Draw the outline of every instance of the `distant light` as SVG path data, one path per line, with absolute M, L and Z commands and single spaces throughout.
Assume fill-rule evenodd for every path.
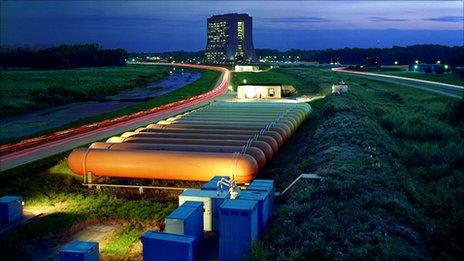
M 442 62 L 439 60 L 435 63 L 440 64 Z
M 394 64 L 397 65 L 398 65 L 398 61 L 395 61 Z
M 414 65 L 414 69 L 418 69 L 418 65 Z
M 419 62 L 419 60 L 415 60 L 415 63 L 418 64 Z
M 244 78 L 243 83 L 246 84 L 247 82 L 246 78 L 245 80 Z
M 135 62 L 135 60 L 136 59 L 132 58 L 132 62 Z
M 444 65 L 444 68 L 447 69 L 450 67 L 448 65 Z

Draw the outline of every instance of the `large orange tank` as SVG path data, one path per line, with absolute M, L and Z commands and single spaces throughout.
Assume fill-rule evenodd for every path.
M 235 103 L 227 102 L 214 102 L 208 107 L 217 108 L 230 108 L 234 109 L 247 108 L 259 109 L 276 108 L 293 108 L 302 109 L 307 112 L 305 113 L 310 113 L 311 109 L 310 105 L 306 103 L 275 103 L 271 102 L 267 103 L 259 103 L 237 102 L 233 102 Z
M 201 139 L 194 139 L 172 138 L 155 138 L 133 137 L 124 138 L 120 137 L 112 137 L 105 142 L 110 143 L 128 143 L 149 144 L 153 143 L 158 144 L 174 144 L 197 145 L 204 145 L 227 146 L 244 146 L 249 142 L 249 147 L 255 147 L 259 149 L 264 152 L 267 161 L 271 160 L 274 154 L 271 146 L 265 142 L 257 140 L 250 141 L 248 140 L 223 140 Z
M 260 124 L 267 125 L 272 123 L 274 121 L 267 120 L 263 120 L 231 119 L 226 120 L 222 119 L 215 119 L 211 118 L 199 119 L 189 119 L 179 118 L 181 119 L 167 120 L 166 123 L 170 124 L 171 123 L 181 123 L 183 124 L 189 122 L 217 122 L 225 124 L 235 124 L 239 125 L 246 124 Z M 276 121 L 276 123 L 279 123 L 287 125 L 290 129 L 292 133 L 299 127 L 292 122 L 287 119 L 281 119 Z M 164 124 L 165 122 L 161 122 L 161 124 Z
M 238 183 L 250 183 L 258 173 L 258 165 L 255 159 L 247 154 L 241 154 L 235 159 L 233 153 L 180 152 L 164 151 L 136 150 L 118 150 L 88 149 L 80 148 L 72 151 L 68 158 L 68 166 L 75 173 L 81 175 L 88 173 L 98 176 L 109 177 L 155 179 L 199 181 L 208 181 L 215 176 L 227 176 L 234 177 Z
M 289 116 L 298 119 L 299 122 L 302 122 L 308 116 L 304 110 L 297 110 L 293 109 L 293 110 L 263 111 L 256 111 L 252 109 L 233 110 L 223 109 L 212 109 L 210 110 L 204 110 L 193 112 L 189 114 L 184 115 L 198 115 L 202 114 L 209 115 L 213 114 L 230 115 L 241 115 L 239 116 L 247 115 L 254 116 L 252 115 L 260 116 L 258 115 L 269 116 L 273 115 L 275 116 L 279 116 L 281 115 L 287 117 Z
M 258 132 L 263 129 L 263 127 L 255 126 L 228 125 L 224 125 L 226 124 L 211 126 L 213 125 L 181 124 L 150 124 L 145 128 L 156 129 L 187 129 L 191 128 L 196 129 L 215 129 L 238 130 L 245 130 Z M 268 130 L 277 132 L 283 137 L 285 141 L 289 139 L 292 133 L 288 132 L 284 129 L 279 127 L 274 126 L 268 128 Z
M 195 114 L 187 115 L 180 118 L 173 118 L 176 120 L 185 119 L 198 120 L 220 120 L 225 122 L 234 121 L 266 121 L 270 122 L 279 121 L 285 120 L 290 122 L 296 127 L 300 125 L 298 120 L 293 119 L 295 118 L 289 117 L 284 117 L 280 118 L 277 116 L 271 115 L 273 116 L 258 116 L 240 115 L 234 116 L 227 114 L 229 113 L 225 113 L 223 114 L 207 115 Z
M 180 116 L 175 117 L 177 118 L 181 118 L 187 116 L 197 116 L 208 117 L 217 116 L 238 117 L 245 117 L 243 116 L 254 118 L 262 117 L 273 118 L 271 117 L 277 118 L 282 117 L 286 118 L 290 118 L 294 120 L 299 124 L 305 119 L 299 115 L 295 114 L 287 113 L 281 113 L 277 114 L 273 113 L 265 113 L 243 112 L 213 112 L 205 111 L 203 112 L 197 112 Z
M 207 134 L 211 134 L 234 135 L 249 135 L 251 136 L 256 134 L 256 131 L 240 130 L 236 130 L 214 129 L 195 129 L 193 128 L 185 130 L 186 129 L 171 129 L 165 128 L 161 129 L 145 128 L 140 128 L 134 131 L 137 133 L 147 133 L 145 132 L 154 133 L 176 133 Z M 265 136 L 269 136 L 275 139 L 280 147 L 284 145 L 284 140 L 282 136 L 277 132 L 268 130 L 264 130 L 260 133 Z
M 198 125 L 213 126 L 215 127 L 231 125 L 245 127 L 245 128 L 250 127 L 259 127 L 260 129 L 265 128 L 269 126 L 277 127 L 282 129 L 291 136 L 293 133 L 292 129 L 290 128 L 288 124 L 282 123 L 273 123 L 272 125 L 268 122 L 262 122 L 246 123 L 236 124 L 220 122 L 216 121 L 214 122 L 202 120 L 185 120 L 183 121 L 178 121 L 174 122 L 168 121 L 161 121 L 157 122 L 157 125 L 165 125 L 169 126 L 178 125 Z
M 151 144 L 143 143 L 113 143 L 97 142 L 91 144 L 89 148 L 92 149 L 103 149 L 126 150 L 148 150 L 171 151 L 184 151 L 188 152 L 190 151 L 197 152 L 232 153 L 239 152 L 247 154 L 253 157 L 257 161 L 259 170 L 260 169 L 264 168 L 266 164 L 266 157 L 263 151 L 256 147 L 251 147 L 235 146 L 213 145 L 198 145 L 176 144 L 171 144 L 149 143 Z
M 207 139 L 230 140 L 242 140 L 246 141 L 254 137 L 251 135 L 232 135 L 210 134 L 205 134 L 183 133 L 143 133 L 127 132 L 123 134 L 122 133 L 121 137 L 145 137 L 149 138 L 151 137 L 156 138 L 154 137 L 163 138 L 175 138 L 196 139 Z M 274 154 L 279 150 L 279 145 L 275 139 L 270 136 L 262 135 L 257 140 L 263 141 L 267 143 L 272 147 Z

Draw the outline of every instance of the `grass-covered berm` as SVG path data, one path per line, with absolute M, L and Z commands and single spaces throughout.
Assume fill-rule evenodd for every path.
M 141 260 L 142 248 L 139 238 L 145 230 L 161 230 L 164 225 L 164 218 L 172 212 L 177 206 L 177 195 L 182 191 L 151 190 L 147 189 L 141 195 L 137 189 L 121 189 L 101 188 L 101 190 L 91 189 L 82 185 L 82 178 L 74 175 L 66 166 L 65 155 L 60 155 L 0 174 L 0 195 L 20 195 L 24 197 L 24 208 L 28 216 L 35 215 L 36 217 L 28 222 L 0 235 L 0 260 L 47 260 L 56 259 L 59 248 L 73 240 L 81 240 L 96 241 L 100 243 L 101 258 L 105 260 Z M 201 183 L 163 182 L 121 180 L 119 183 L 128 184 L 137 184 L 161 186 L 197 187 Z
M 282 201 L 272 220 L 268 231 L 253 249 L 251 260 L 365 259 L 460 259 L 464 254 L 464 239 L 461 233 L 464 229 L 464 100 L 456 100 L 417 90 L 312 68 L 314 69 L 282 69 L 289 73 L 299 73 L 306 71 L 310 79 L 318 78 L 321 88 L 330 88 L 329 81 L 336 82 L 343 78 L 349 85 L 349 93 L 329 96 L 313 103 L 314 112 L 294 137 L 262 174 L 262 177 L 275 178 L 280 191 L 301 173 L 316 173 L 322 177 L 322 181 L 310 180 L 300 181 Z

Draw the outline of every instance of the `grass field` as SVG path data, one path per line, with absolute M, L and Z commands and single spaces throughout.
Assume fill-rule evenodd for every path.
M 1 70 L 0 87 L 1 96 L 0 101 L 0 116 L 6 116 L 38 109 L 49 108 L 55 106 L 77 101 L 83 101 L 88 99 L 117 93 L 134 87 L 161 80 L 169 74 L 169 67 L 163 66 L 129 65 L 122 67 L 109 67 L 83 68 L 67 70 Z
M 456 73 L 446 73 L 441 75 L 433 73 L 423 73 L 417 72 L 404 71 L 400 72 L 380 72 L 383 74 L 393 75 L 398 76 L 411 78 L 425 80 L 445 83 L 457 85 L 464 86 L 464 78 L 458 77 L 460 76 Z
M 417 90 L 317 69 L 286 69 L 285 73 L 294 74 L 306 70 L 311 79 L 320 79 L 320 86 L 343 79 L 350 85 L 350 93 L 342 95 L 331 95 L 312 104 L 315 110 L 307 122 L 261 174 L 263 178 L 275 178 L 280 191 L 302 172 L 316 173 L 325 178 L 323 182 L 306 181 L 301 183 L 288 195 L 275 215 L 267 234 L 254 248 L 251 260 L 287 259 L 291 260 L 326 259 L 428 259 L 457 259 L 464 254 L 463 238 L 458 231 L 464 230 L 464 150 L 464 121 L 463 116 L 464 102 Z
M 172 102 L 191 97 L 211 90 L 215 85 L 220 75 L 220 72 L 200 69 L 190 69 L 192 70 L 200 72 L 202 75 L 200 79 L 181 88 L 144 102 L 106 113 L 100 114 L 96 116 L 78 119 L 75 121 L 57 128 L 52 128 L 42 132 L 39 132 L 31 136 L 24 136 L 19 138 L 5 139 L 1 140 L 2 144 L 15 142 L 24 139 L 50 133 L 68 128 L 78 127 L 84 124 L 90 123 L 102 120 L 115 118 L 121 116 L 139 111 L 145 110 Z M 118 67 L 106 69 L 98 68 L 92 70 L 108 70 L 112 73 L 117 74 L 116 70 L 121 68 L 132 72 L 134 76 L 142 72 L 146 73 L 153 72 L 153 68 L 156 68 L 154 76 L 151 78 L 144 76 L 137 76 L 139 83 L 136 84 L 142 84 L 141 78 L 146 79 L 143 80 L 144 84 L 160 79 L 164 77 L 165 72 L 169 73 L 169 67 L 162 66 L 142 65 L 129 65 L 126 67 Z M 128 86 L 124 88 L 133 88 L 131 81 L 127 81 Z M 91 88 L 91 86 L 90 82 L 87 88 Z M 103 84 L 103 80 L 99 82 Z

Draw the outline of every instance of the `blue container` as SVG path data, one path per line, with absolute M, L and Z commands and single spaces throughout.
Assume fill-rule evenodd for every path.
M 214 176 L 211 180 L 204 184 L 201 189 L 204 190 L 218 190 L 217 183 L 219 181 L 223 178 L 230 179 L 230 177 L 226 176 Z M 230 188 L 225 186 L 224 185 L 224 190 L 228 190 Z
M 66 245 L 60 250 L 59 255 L 59 261 L 99 261 L 99 244 L 96 242 L 77 241 L 73 241 Z
M 247 188 L 247 190 L 254 191 L 265 191 L 269 193 L 268 202 L 270 216 L 272 215 L 274 202 L 275 189 L 273 180 L 267 180 L 255 179 Z
M 267 226 L 269 218 L 268 194 L 268 193 L 264 191 L 250 191 L 246 190 L 248 191 L 243 191 L 239 194 L 238 199 L 247 200 L 253 200 L 258 202 L 258 230 L 259 234 L 262 234 L 265 230 Z
M 189 236 L 165 233 L 161 232 L 153 231 L 146 231 L 141 237 L 141 241 L 143 245 L 143 260 L 148 261 L 154 261 L 161 260 L 165 261 L 174 260 L 194 260 L 194 244 L 195 238 Z
M 203 202 L 204 210 L 203 217 L 204 231 L 210 231 L 219 232 L 219 208 L 222 203 L 225 199 L 229 197 L 229 192 L 227 191 L 220 192 L 211 190 L 187 189 L 179 196 L 179 205 L 182 205 L 186 201 L 192 201 Z
M 258 232 L 258 213 L 257 209 L 258 205 L 257 201 L 251 200 L 233 199 L 235 200 L 227 200 L 220 206 L 220 230 L 221 232 L 219 238 L 219 260 L 243 260 L 249 255 L 253 241 L 257 240 Z
M 195 238 L 195 240 L 199 240 L 203 239 L 203 202 L 186 201 L 179 207 L 170 214 L 165 220 L 165 232 L 175 234 L 191 236 Z
M 16 196 L 4 196 L 0 198 L 0 224 L 8 224 L 15 221 L 20 220 L 23 218 L 23 208 L 22 204 L 23 200 L 22 197 Z

